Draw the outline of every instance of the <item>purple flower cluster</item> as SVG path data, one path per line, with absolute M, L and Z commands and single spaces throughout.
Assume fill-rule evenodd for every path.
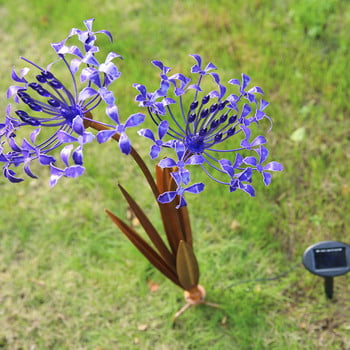
M 263 93 L 262 89 L 256 86 L 249 88 L 250 78 L 242 73 L 242 80 L 232 79 L 228 81 L 235 93 L 228 93 L 228 88 L 222 82 L 214 64 L 210 63 L 204 67 L 200 55 L 191 55 L 197 63 L 192 66 L 191 73 L 195 78 L 194 82 L 188 77 L 179 73 L 170 75 L 170 68 L 159 61 L 152 61 L 153 65 L 160 69 L 160 88 L 153 92 L 148 92 L 146 86 L 139 84 L 133 84 L 139 93 L 136 97 L 139 106 L 147 108 L 149 115 L 157 127 L 157 133 L 147 128 L 140 130 L 139 134 L 151 140 L 150 158 L 154 159 L 158 157 L 162 149 L 173 149 L 174 157 L 167 156 L 159 161 L 159 166 L 165 168 L 178 167 L 172 174 L 178 190 L 159 195 L 159 201 L 163 203 L 172 201 L 178 194 L 180 198 L 179 207 L 187 204 L 184 198 L 184 192 L 199 193 L 204 189 L 204 183 L 197 183 L 186 187 L 190 182 L 190 165 L 199 165 L 209 177 L 217 182 L 228 186 L 230 191 L 243 190 L 251 196 L 255 196 L 255 191 L 252 185 L 252 176 L 255 171 L 261 173 L 265 185 L 269 185 L 272 177 L 270 171 L 281 171 L 284 167 L 279 163 L 274 161 L 265 163 L 269 152 L 264 145 L 267 141 L 264 136 L 260 135 L 253 137 L 253 126 L 258 124 L 265 118 L 272 124 L 271 118 L 264 113 L 268 103 L 260 97 Z M 215 89 L 207 92 L 207 87 L 214 83 Z
M 15 84 L 8 89 L 7 97 L 12 99 L 22 107 L 15 108 L 13 116 L 11 105 L 8 106 L 5 122 L 0 125 L 0 161 L 3 165 L 3 174 L 10 182 L 19 182 L 24 180 L 17 175 L 13 168 L 22 165 L 25 173 L 32 178 L 36 177 L 30 169 L 31 161 L 38 160 L 43 166 L 49 166 L 51 174 L 50 181 L 51 186 L 55 185 L 61 176 L 74 177 L 82 175 L 84 171 L 83 160 L 83 149 L 85 144 L 91 142 L 96 138 L 99 143 L 105 142 L 117 132 L 121 135 L 119 145 L 122 152 L 128 155 L 131 151 L 131 144 L 125 132 L 127 128 L 136 126 L 143 122 L 145 115 L 137 113 L 130 116 L 124 124 L 120 122 L 114 94 L 110 89 L 110 84 L 120 77 L 120 73 L 113 60 L 122 56 L 112 52 L 108 53 L 103 63 L 99 62 L 95 54 L 100 51 L 96 44 L 96 35 L 100 33 L 106 35 L 112 42 L 112 34 L 107 30 L 92 31 L 93 18 L 83 22 L 87 30 L 72 29 L 67 37 L 60 42 L 51 44 L 58 57 L 58 62 L 62 62 L 66 67 L 71 77 L 72 83 L 69 88 L 61 82 L 51 70 L 52 64 L 44 68 L 25 58 L 21 58 L 38 71 L 34 78 L 28 79 L 29 68 L 22 68 L 18 74 L 14 69 L 11 76 Z M 106 113 L 111 120 L 111 124 L 103 124 L 110 129 L 101 131 L 95 135 L 85 130 L 84 121 L 89 121 L 90 112 L 103 102 L 106 106 Z M 29 126 L 32 130 L 28 139 L 18 140 L 18 130 Z M 40 133 L 43 128 L 50 128 L 50 136 L 42 139 Z M 56 159 L 53 151 L 61 148 L 60 159 Z M 74 38 L 78 45 L 69 45 Z M 61 166 L 57 164 L 60 160 Z
M 200 193 L 205 189 L 202 182 L 191 184 L 191 170 L 199 166 L 210 179 L 227 186 L 231 192 L 239 189 L 255 197 L 252 181 L 254 172 L 260 173 L 265 185 L 270 185 L 272 177 L 271 172 L 283 170 L 282 164 L 274 161 L 267 162 L 269 153 L 266 147 L 266 138 L 258 134 L 256 126 L 265 118 L 271 126 L 273 120 L 264 112 L 269 103 L 262 99 L 263 91 L 258 86 L 249 87 L 250 78 L 243 73 L 240 80 L 232 79 L 223 84 L 214 64 L 203 66 L 201 56 L 193 54 L 195 62 L 191 69 L 191 78 L 180 73 L 170 74 L 171 69 L 158 60 L 152 62 L 160 71 L 160 87 L 153 92 L 148 91 L 145 85 L 133 84 L 138 91 L 136 99 L 140 107 L 146 108 L 157 130 L 146 128 L 139 130 L 140 135 L 152 141 L 149 156 L 153 159 L 158 158 L 163 150 L 169 151 L 158 163 L 159 167 L 175 169 L 171 174 L 177 189 L 160 194 L 158 200 L 162 203 L 167 203 L 179 197 L 178 207 L 186 206 L 185 193 Z M 104 143 L 116 134 L 121 152 L 127 155 L 133 150 L 126 132 L 128 128 L 138 126 L 144 122 L 146 116 L 142 113 L 131 114 L 124 123 L 120 121 L 115 98 L 110 86 L 121 74 L 113 60 L 122 57 L 114 52 L 109 52 L 102 63 L 96 58 L 99 48 L 96 44 L 97 34 L 103 34 L 112 41 L 112 34 L 106 30 L 92 31 L 93 19 L 84 21 L 86 30 L 73 28 L 65 39 L 51 45 L 58 57 L 54 63 L 60 62 L 67 70 L 71 79 L 69 87 L 60 80 L 52 70 L 53 62 L 44 68 L 25 58 L 21 58 L 38 72 L 28 79 L 30 68 L 12 71 L 13 85 L 8 89 L 7 97 L 13 99 L 16 107 L 8 105 L 4 123 L 0 123 L 0 159 L 4 176 L 11 182 L 24 181 L 13 169 L 22 166 L 26 175 L 36 178 L 30 166 L 34 160 L 50 169 L 50 183 L 53 187 L 61 177 L 78 177 L 84 173 L 83 146 L 95 139 L 100 143 Z M 110 123 L 93 120 L 90 112 L 103 103 Z M 20 138 L 20 129 L 30 128 L 29 137 Z M 91 123 L 98 132 L 94 134 L 85 129 Z M 41 132 L 45 127 L 49 132 Z

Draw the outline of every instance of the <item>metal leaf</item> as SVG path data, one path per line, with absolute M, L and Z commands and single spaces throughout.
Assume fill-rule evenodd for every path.
M 177 275 L 182 287 L 186 290 L 189 290 L 198 285 L 199 279 L 199 269 L 198 264 L 191 245 L 184 241 L 180 241 L 179 246 L 177 252 L 176 263 Z
M 157 252 L 145 241 L 129 226 L 119 218 L 107 209 L 106 212 L 112 220 L 126 236 L 135 246 L 150 262 L 150 263 L 166 276 L 169 279 L 177 285 L 181 287 L 179 280 L 176 274 L 167 264 Z
M 175 257 L 171 253 L 168 248 L 163 241 L 160 235 L 143 211 L 125 189 L 120 185 L 118 186 L 122 193 L 124 197 L 127 201 L 131 209 L 134 213 L 147 234 L 150 239 L 162 257 L 166 262 L 169 267 L 175 272 L 176 271 L 175 264 Z

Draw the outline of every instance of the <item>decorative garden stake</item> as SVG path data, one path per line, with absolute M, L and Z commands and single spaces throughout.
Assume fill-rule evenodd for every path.
M 100 144 L 112 139 L 118 142 L 121 152 L 133 158 L 149 184 L 159 208 L 166 239 L 155 228 L 140 206 L 120 183 L 118 186 L 125 200 L 139 221 L 148 237 L 147 242 L 131 227 L 110 211 L 106 210 L 110 218 L 151 264 L 170 280 L 184 290 L 186 305 L 175 315 L 175 319 L 190 306 L 201 304 L 218 306 L 205 301 L 205 290 L 199 283 L 199 270 L 192 244 L 192 234 L 185 193 L 197 194 L 203 191 L 205 186 L 202 182 L 191 184 L 190 169 L 199 166 L 209 178 L 222 185 L 228 186 L 230 193 L 239 189 L 255 197 L 255 191 L 252 182 L 254 171 L 261 174 L 265 185 L 270 185 L 272 177 L 270 171 L 282 171 L 282 165 L 274 161 L 266 163 L 269 154 L 264 136 L 256 134 L 253 127 L 266 118 L 272 126 L 271 118 L 264 113 L 269 103 L 259 97 L 264 93 L 260 87 L 247 88 L 251 79 L 243 73 L 241 80 L 232 79 L 228 82 L 234 93 L 228 93 L 228 87 L 223 84 L 214 64 L 202 65 L 202 58 L 198 55 L 191 55 L 195 61 L 189 78 L 181 73 L 169 75 L 170 69 L 158 60 L 152 62 L 160 71 L 160 86 L 155 92 L 149 92 L 144 84 L 133 84 L 138 92 L 136 99 L 140 107 L 146 108 L 148 115 L 156 126 L 156 130 L 144 128 L 137 133 L 151 141 L 150 156 L 154 160 L 163 151 L 171 151 L 161 158 L 156 167 L 155 179 L 142 158 L 132 146 L 127 134 L 127 129 L 141 125 L 147 116 L 137 111 L 122 122 L 113 92 L 109 86 L 119 78 L 121 73 L 113 61 L 121 56 L 113 52 L 108 53 L 103 63 L 97 61 L 96 54 L 100 49 L 96 46 L 97 34 L 104 34 L 112 41 L 112 34 L 108 30 L 92 31 L 93 19 L 84 21 L 86 30 L 72 29 L 66 39 L 51 45 L 58 57 L 57 62 L 63 63 L 71 77 L 71 87 L 63 83 L 53 71 L 53 63 L 44 68 L 26 58 L 21 58 L 38 72 L 29 79 L 29 68 L 23 68 L 18 74 L 14 69 L 11 76 L 15 83 L 8 90 L 7 97 L 12 98 L 16 104 L 22 104 L 20 108 L 7 107 L 5 121 L 0 126 L 0 158 L 4 175 L 10 182 L 17 183 L 24 180 L 13 170 L 22 164 L 25 175 L 36 178 L 30 167 L 32 160 L 50 168 L 50 185 L 55 186 L 61 177 L 78 177 L 84 173 L 83 158 L 84 145 L 96 139 Z M 104 104 L 109 123 L 97 121 L 91 113 L 99 104 Z M 30 137 L 19 140 L 18 129 L 31 128 Z M 41 138 L 40 132 L 43 128 L 50 129 L 50 136 Z M 213 90 L 207 92 L 207 86 L 214 86 Z M 60 157 L 55 156 L 60 149 Z
M 113 221 L 119 228 L 148 260 L 161 272 L 169 279 L 184 290 L 184 296 L 187 303 L 175 316 L 174 320 L 189 307 L 193 305 L 204 304 L 212 306 L 217 306 L 216 304 L 212 304 L 205 301 L 205 289 L 199 283 L 199 270 L 197 260 L 193 251 L 192 242 L 192 232 L 187 207 L 187 205 L 177 209 L 175 202 L 165 203 L 161 203 L 156 200 L 159 206 L 161 216 L 165 233 L 168 241 L 168 246 L 163 240 L 161 235 L 154 227 L 146 215 L 125 189 L 119 184 L 120 190 L 153 244 L 156 250 L 151 247 L 132 227 L 128 225 L 108 210 L 106 211 Z M 176 190 L 176 185 L 171 175 L 172 171 L 177 171 L 177 169 L 161 168 L 157 165 L 156 170 L 156 178 L 158 193 Z

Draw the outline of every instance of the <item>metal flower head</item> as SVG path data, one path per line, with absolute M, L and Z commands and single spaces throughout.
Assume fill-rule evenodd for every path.
M 97 34 L 102 33 L 112 40 L 111 32 L 104 30 L 92 31 L 93 18 L 83 22 L 87 30 L 72 29 L 67 37 L 60 42 L 51 44 L 58 57 L 58 62 L 62 62 L 66 67 L 71 78 L 71 83 L 68 88 L 52 71 L 52 64 L 44 68 L 23 57 L 21 58 L 38 71 L 32 79 L 26 78 L 30 68 L 24 68 L 18 73 L 13 69 L 12 76 L 15 84 L 8 89 L 7 98 L 13 98 L 16 103 L 20 103 L 23 107 L 15 108 L 15 116 L 11 116 L 11 107 L 7 107 L 7 115 L 4 123 L 0 125 L 0 162 L 4 163 L 3 168 L 4 175 L 10 182 L 18 182 L 24 179 L 17 177 L 13 168 L 22 165 L 25 173 L 31 177 L 36 177 L 30 169 L 30 165 L 33 160 L 38 160 L 43 165 L 49 166 L 51 171 L 50 183 L 53 187 L 62 176 L 73 177 L 79 176 L 84 172 L 83 161 L 83 146 L 95 138 L 101 143 L 105 141 L 118 131 L 122 136 L 119 143 L 122 152 L 126 154 L 130 153 L 131 147 L 130 142 L 125 133 L 126 128 L 139 125 L 145 117 L 139 113 L 131 116 L 123 125 L 120 121 L 114 95 L 109 87 L 112 82 L 119 78 L 120 73 L 113 60 L 122 56 L 112 52 L 108 53 L 102 64 L 95 56 L 99 49 L 96 45 Z M 85 125 L 91 118 L 91 111 L 102 103 L 106 104 L 106 113 L 111 120 L 111 124 L 103 124 L 111 128 L 108 132 L 104 130 L 95 135 L 86 131 Z M 28 139 L 24 138 L 20 144 L 17 140 L 18 130 L 26 127 L 34 128 Z M 39 141 L 39 134 L 42 128 L 50 128 L 50 137 Z M 61 149 L 60 158 L 64 167 L 59 167 L 52 151 L 57 148 Z M 67 45 L 75 38 L 77 45 Z
M 178 187 L 176 193 L 180 198 L 180 206 L 187 204 L 183 197 L 185 191 L 183 185 L 188 185 L 190 181 L 190 165 L 199 165 L 209 177 L 219 183 L 228 186 L 231 192 L 240 189 L 254 197 L 255 191 L 251 184 L 253 171 L 262 173 L 265 185 L 271 183 L 271 175 L 268 171 L 280 171 L 284 168 L 279 162 L 264 163 L 268 155 L 268 150 L 263 146 L 266 142 L 265 136 L 259 135 L 252 137 L 253 126 L 265 119 L 272 123 L 271 118 L 264 113 L 268 103 L 260 97 L 263 93 L 262 89 L 256 86 L 249 88 L 250 78 L 243 73 L 241 80 L 232 79 L 227 82 L 234 92 L 228 93 L 228 87 L 223 84 L 214 64 L 210 63 L 203 67 L 201 56 L 193 54 L 196 64 L 192 66 L 191 72 L 194 80 L 180 73 L 169 75 L 171 69 L 159 61 L 152 61 L 153 65 L 160 69 L 160 88 L 153 92 L 149 92 L 145 86 L 140 84 L 133 84 L 139 93 L 136 97 L 139 106 L 147 108 L 149 115 L 158 128 L 156 133 L 150 129 L 140 129 L 139 134 L 149 139 L 153 142 L 150 153 L 152 159 L 157 158 L 162 149 L 174 149 L 174 157 L 166 157 L 160 160 L 159 166 L 163 168 L 177 167 L 178 171 L 172 174 Z M 159 195 L 158 200 L 163 203 L 170 201 L 175 197 L 174 192 Z M 193 193 L 200 193 L 204 188 L 204 183 L 197 183 L 188 188 Z M 214 83 L 214 90 L 207 91 L 209 85 Z M 245 153 L 257 153 L 258 158 Z M 236 155 L 233 161 L 232 154 Z

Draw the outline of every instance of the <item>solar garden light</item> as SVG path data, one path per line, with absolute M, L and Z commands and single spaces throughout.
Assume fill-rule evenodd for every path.
M 328 299 L 332 299 L 333 295 L 333 287 L 334 277 L 342 275 L 350 271 L 350 245 L 341 242 L 333 241 L 324 241 L 314 244 L 306 249 L 303 256 L 303 263 L 306 269 L 316 275 L 324 277 L 324 285 L 325 293 Z

